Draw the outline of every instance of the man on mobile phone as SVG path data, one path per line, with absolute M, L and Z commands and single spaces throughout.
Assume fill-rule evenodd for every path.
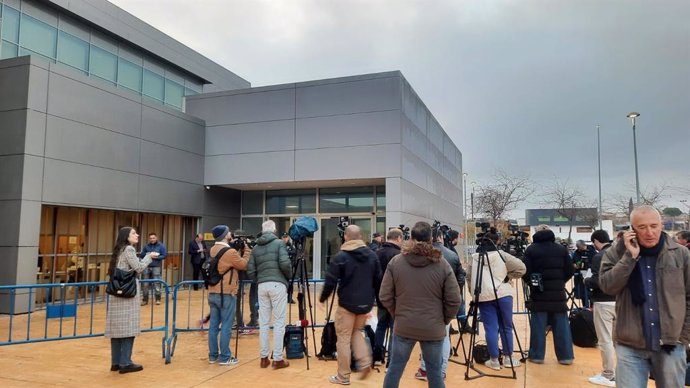
M 660 214 L 655 208 L 643 204 L 634 209 L 630 216 L 631 229 L 625 232 L 622 239 L 625 249 L 610 249 L 605 252 L 600 269 L 599 286 L 605 293 L 616 296 L 616 319 L 615 323 L 617 363 L 615 375 L 617 387 L 646 387 L 651 370 L 655 378 L 657 387 L 684 387 L 687 364 L 685 350 L 690 342 L 690 252 L 678 244 L 664 232 Z

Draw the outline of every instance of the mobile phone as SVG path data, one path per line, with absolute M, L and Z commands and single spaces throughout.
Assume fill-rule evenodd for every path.
M 636 237 L 635 237 L 631 239 L 631 245 L 636 248 L 638 248 L 638 243 Z M 632 231 L 636 233 L 637 235 L 637 231 L 633 228 L 632 227 Z

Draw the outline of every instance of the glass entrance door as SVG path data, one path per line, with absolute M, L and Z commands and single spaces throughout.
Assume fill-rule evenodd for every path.
M 341 239 L 338 228 L 339 217 L 320 218 L 320 270 L 321 278 L 324 278 L 331 260 L 340 250 L 341 246 Z M 368 217 L 351 217 L 350 220 L 352 224 L 360 227 L 364 242 L 368 245 L 371 241 L 372 220 L 370 216 Z

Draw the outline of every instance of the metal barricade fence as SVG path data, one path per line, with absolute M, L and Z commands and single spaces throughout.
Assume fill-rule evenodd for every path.
M 108 299 L 103 291 L 108 281 L 93 282 L 17 285 L 0 285 L 0 296 L 7 301 L 8 311 L 0 315 L 0 346 L 72 339 L 98 337 L 104 336 L 106 311 L 108 307 Z M 156 314 L 152 303 L 149 315 L 142 307 L 142 323 L 146 317 L 148 324 L 141 328 L 141 332 L 163 332 L 162 357 L 166 357 L 166 347 L 168 332 L 169 286 L 160 279 L 141 280 L 142 284 L 160 284 L 162 297 L 164 301 L 164 315 Z M 39 293 L 51 296 L 43 307 L 36 308 L 34 300 Z M 87 324 L 82 324 L 85 319 Z M 149 287 L 151 293 L 153 287 Z
M 207 300 L 208 293 L 203 285 L 203 281 L 195 281 L 191 280 L 181 282 L 175 285 L 172 292 L 172 322 L 170 335 L 167 340 L 166 364 L 171 362 L 174 355 L 179 334 L 191 332 L 203 333 L 208 331 L 208 326 L 200 324 L 202 320 L 206 320 L 210 312 Z M 233 331 L 233 341 L 237 341 L 238 333 L 257 329 L 258 325 L 252 326 L 246 325 L 244 318 L 249 316 L 244 312 L 250 310 L 249 301 L 250 288 L 253 282 L 249 280 L 241 280 L 237 296 L 237 304 L 241 321 L 234 320 Z M 319 306 L 318 298 L 320 289 L 319 285 L 323 284 L 324 280 L 308 280 L 309 294 L 311 301 L 311 314 L 308 299 L 305 294 L 304 299 L 306 314 L 306 319 L 310 321 L 306 329 L 312 328 L 312 314 L 313 318 L 314 328 L 321 328 L 325 326 L 325 315 L 319 319 Z M 285 322 L 287 326 L 299 318 L 297 299 L 299 284 L 297 280 L 294 285 L 294 290 L 292 296 L 295 300 L 296 304 L 288 304 L 288 310 Z M 327 312 L 331 298 L 326 301 L 325 309 Z M 198 285 L 199 291 L 193 291 L 193 285 Z M 258 318 L 258 304 L 256 305 L 256 313 Z M 291 306 L 295 306 L 294 312 Z M 233 317 L 237 316 L 234 311 Z

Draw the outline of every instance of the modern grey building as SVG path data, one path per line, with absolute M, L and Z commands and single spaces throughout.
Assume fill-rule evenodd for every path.
M 322 229 L 308 243 L 309 270 L 320 278 L 328 257 L 339 249 L 334 217 L 349 216 L 369 234 L 399 225 L 435 219 L 452 226 L 462 225 L 462 155 L 399 71 L 256 88 L 245 80 L 104 0 L 0 0 L 0 180 L 0 262 L 0 285 L 104 280 L 116 230 L 125 224 L 137 227 L 143 235 L 155 231 L 170 249 L 164 278 L 173 284 L 189 275 L 185 249 L 195 233 L 207 231 L 218 222 L 256 234 L 263 219 L 275 219 L 284 232 L 296 216 L 316 216 Z M 45 303 L 46 295 L 37 295 L 37 303 Z

